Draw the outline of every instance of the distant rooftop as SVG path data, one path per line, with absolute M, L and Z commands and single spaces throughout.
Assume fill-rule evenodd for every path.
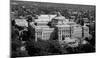
M 41 14 L 41 15 L 37 17 L 39 18 L 35 21 L 51 21 L 52 19 L 53 18 L 57 15 L 45 14 Z

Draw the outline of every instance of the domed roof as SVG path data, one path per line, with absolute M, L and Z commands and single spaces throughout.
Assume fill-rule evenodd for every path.
M 55 17 L 52 19 L 59 20 L 64 20 L 66 18 L 59 13 L 61 12 L 58 12 L 56 17 Z

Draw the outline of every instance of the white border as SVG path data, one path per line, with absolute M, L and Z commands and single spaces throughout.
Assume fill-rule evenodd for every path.
M 10 37 L 10 31 L 9 26 L 10 28 L 10 24 L 9 20 L 10 22 L 9 17 L 10 19 L 9 11 L 9 7 L 10 9 L 9 4 L 9 0 L 3 0 L 1 1 L 0 2 L 0 58 L 8 58 L 10 56 L 9 53 L 10 49 L 9 51 L 10 45 L 10 39 L 9 41 Z

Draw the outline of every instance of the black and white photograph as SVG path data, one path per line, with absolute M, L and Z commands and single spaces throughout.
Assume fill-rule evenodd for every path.
M 22 57 L 32 57 L 43 56 L 60 55 L 78 54 L 89 53 L 95 53 L 96 51 L 96 15 L 96 5 L 90 5 L 76 4 L 58 3 L 48 2 L 30 1 L 12 0 L 10 0 L 10 28 L 11 30 L 10 35 L 11 33 L 10 42 L 10 54 L 11 58 Z

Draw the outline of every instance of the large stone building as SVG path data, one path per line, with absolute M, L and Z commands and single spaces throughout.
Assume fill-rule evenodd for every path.
M 70 21 L 68 20 L 70 19 L 67 19 L 59 13 L 58 12 L 57 16 L 55 16 L 49 19 L 48 17 L 47 20 L 42 17 L 41 19 L 40 16 L 38 20 L 37 18 L 35 22 L 37 25 L 36 24 L 34 28 L 35 34 L 35 41 L 38 41 L 38 39 L 47 40 L 51 40 L 49 39 L 56 40 L 53 38 L 55 38 L 60 42 L 65 42 L 66 41 L 67 43 L 67 40 L 70 40 L 78 38 L 87 37 L 89 36 L 89 28 L 86 26 L 82 26 L 78 24 L 74 23 L 76 22 Z M 51 21 L 51 26 L 49 26 L 47 25 L 49 21 L 50 23 Z M 43 15 L 45 18 L 49 16 Z
M 49 40 L 49 39 L 53 38 L 53 33 L 54 35 L 53 31 L 54 33 L 54 28 L 49 28 L 49 26 L 36 26 L 35 29 L 35 41 L 37 41 L 39 39 L 45 40 Z

